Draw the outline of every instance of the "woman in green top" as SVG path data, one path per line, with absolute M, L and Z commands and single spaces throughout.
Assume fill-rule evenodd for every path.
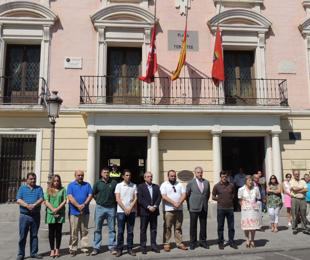
M 268 211 L 270 218 L 272 232 L 278 232 L 279 211 L 282 206 L 281 190 L 281 186 L 278 182 L 277 177 L 273 174 L 270 178 L 267 188 L 267 203 Z
M 60 257 L 59 251 L 61 242 L 62 234 L 62 226 L 65 221 L 65 213 L 66 195 L 66 191 L 64 187 L 62 187 L 61 180 L 60 176 L 56 174 L 52 178 L 50 186 L 45 194 L 45 203 L 47 208 L 46 213 L 46 224 L 48 224 L 49 234 L 49 241 L 51 250 L 50 257 Z M 56 241 L 56 248 L 55 245 L 55 239 Z

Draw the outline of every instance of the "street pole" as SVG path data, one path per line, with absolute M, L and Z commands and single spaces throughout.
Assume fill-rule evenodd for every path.
M 50 159 L 49 166 L 48 183 L 48 187 L 51 183 L 52 178 L 54 175 L 54 154 L 55 136 L 55 127 L 56 121 L 55 119 L 51 119 L 51 122 L 50 122 L 52 126 L 51 130 L 50 145 Z

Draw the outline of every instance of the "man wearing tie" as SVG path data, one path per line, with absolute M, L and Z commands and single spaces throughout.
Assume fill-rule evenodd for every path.
M 151 172 L 146 172 L 144 175 L 144 179 L 145 183 L 143 183 L 138 186 L 138 204 L 140 208 L 140 242 L 141 246 L 142 254 L 146 254 L 147 252 L 146 247 L 147 237 L 146 233 L 149 222 L 150 224 L 150 229 L 151 247 L 153 252 L 158 253 L 160 252 L 158 248 L 156 243 L 157 229 L 157 220 L 159 213 L 159 207 L 161 200 L 161 196 L 159 186 L 151 182 L 153 177 Z
M 207 227 L 206 226 L 207 222 L 208 208 L 208 202 L 210 195 L 210 185 L 207 180 L 203 178 L 203 169 L 200 167 L 196 167 L 194 171 L 196 177 L 188 183 L 186 189 L 188 206 L 190 213 L 190 249 L 194 250 L 197 245 L 197 224 L 199 217 L 200 227 L 199 243 L 203 248 L 208 249 L 209 247 L 206 240 L 207 235 L 206 234 Z

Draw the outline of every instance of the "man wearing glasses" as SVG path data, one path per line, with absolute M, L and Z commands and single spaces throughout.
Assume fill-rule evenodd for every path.
M 19 246 L 17 260 L 23 260 L 25 256 L 25 249 L 28 231 L 30 230 L 30 247 L 31 258 L 42 259 L 42 256 L 38 255 L 38 232 L 40 224 L 40 216 L 41 204 L 43 201 L 43 191 L 41 187 L 36 185 L 36 177 L 35 173 L 28 173 L 26 185 L 22 185 L 19 189 L 16 197 L 17 203 L 20 207 L 19 230 L 19 236 L 20 234 L 19 242 Z
M 92 189 L 89 183 L 84 181 L 84 172 L 80 170 L 75 170 L 75 180 L 68 185 L 67 191 L 67 195 L 69 202 L 69 212 L 70 232 L 69 251 L 72 257 L 77 254 L 78 242 L 78 238 L 79 232 L 81 235 L 81 251 L 87 255 L 89 254 L 88 249 L 88 234 L 89 212 L 89 204 L 92 199 Z
M 197 245 L 197 226 L 198 218 L 200 224 L 199 245 L 205 249 L 209 249 L 207 242 L 207 223 L 208 207 L 208 203 L 210 196 L 210 186 L 209 181 L 203 178 L 203 168 L 199 167 L 194 168 L 195 178 L 190 181 L 187 185 L 186 190 L 188 201 L 188 206 L 190 214 L 190 249 L 194 250 Z
M 183 212 L 183 208 L 182 204 L 186 198 L 186 191 L 185 187 L 183 187 L 181 183 L 177 182 L 176 177 L 176 170 L 168 170 L 168 180 L 163 183 L 160 188 L 161 193 L 163 202 L 164 229 L 163 241 L 164 243 L 164 250 L 168 253 L 171 249 L 169 241 L 171 237 L 171 230 L 174 225 L 174 235 L 176 244 L 179 249 L 184 250 L 189 249 L 183 244 L 182 235 Z

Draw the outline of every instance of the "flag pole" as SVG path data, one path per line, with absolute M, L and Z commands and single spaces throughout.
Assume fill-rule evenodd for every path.
M 185 16 L 186 14 L 185 28 L 186 26 L 186 32 L 187 34 L 187 29 L 188 15 L 188 2 L 189 4 L 188 0 L 187 0 L 186 11 Z M 185 82 L 185 74 L 186 76 L 185 68 L 186 60 L 185 62 L 183 71 L 184 77 L 184 84 Z M 187 41 L 186 42 L 186 50 L 187 48 Z M 186 34 L 186 38 L 187 40 L 187 35 Z

